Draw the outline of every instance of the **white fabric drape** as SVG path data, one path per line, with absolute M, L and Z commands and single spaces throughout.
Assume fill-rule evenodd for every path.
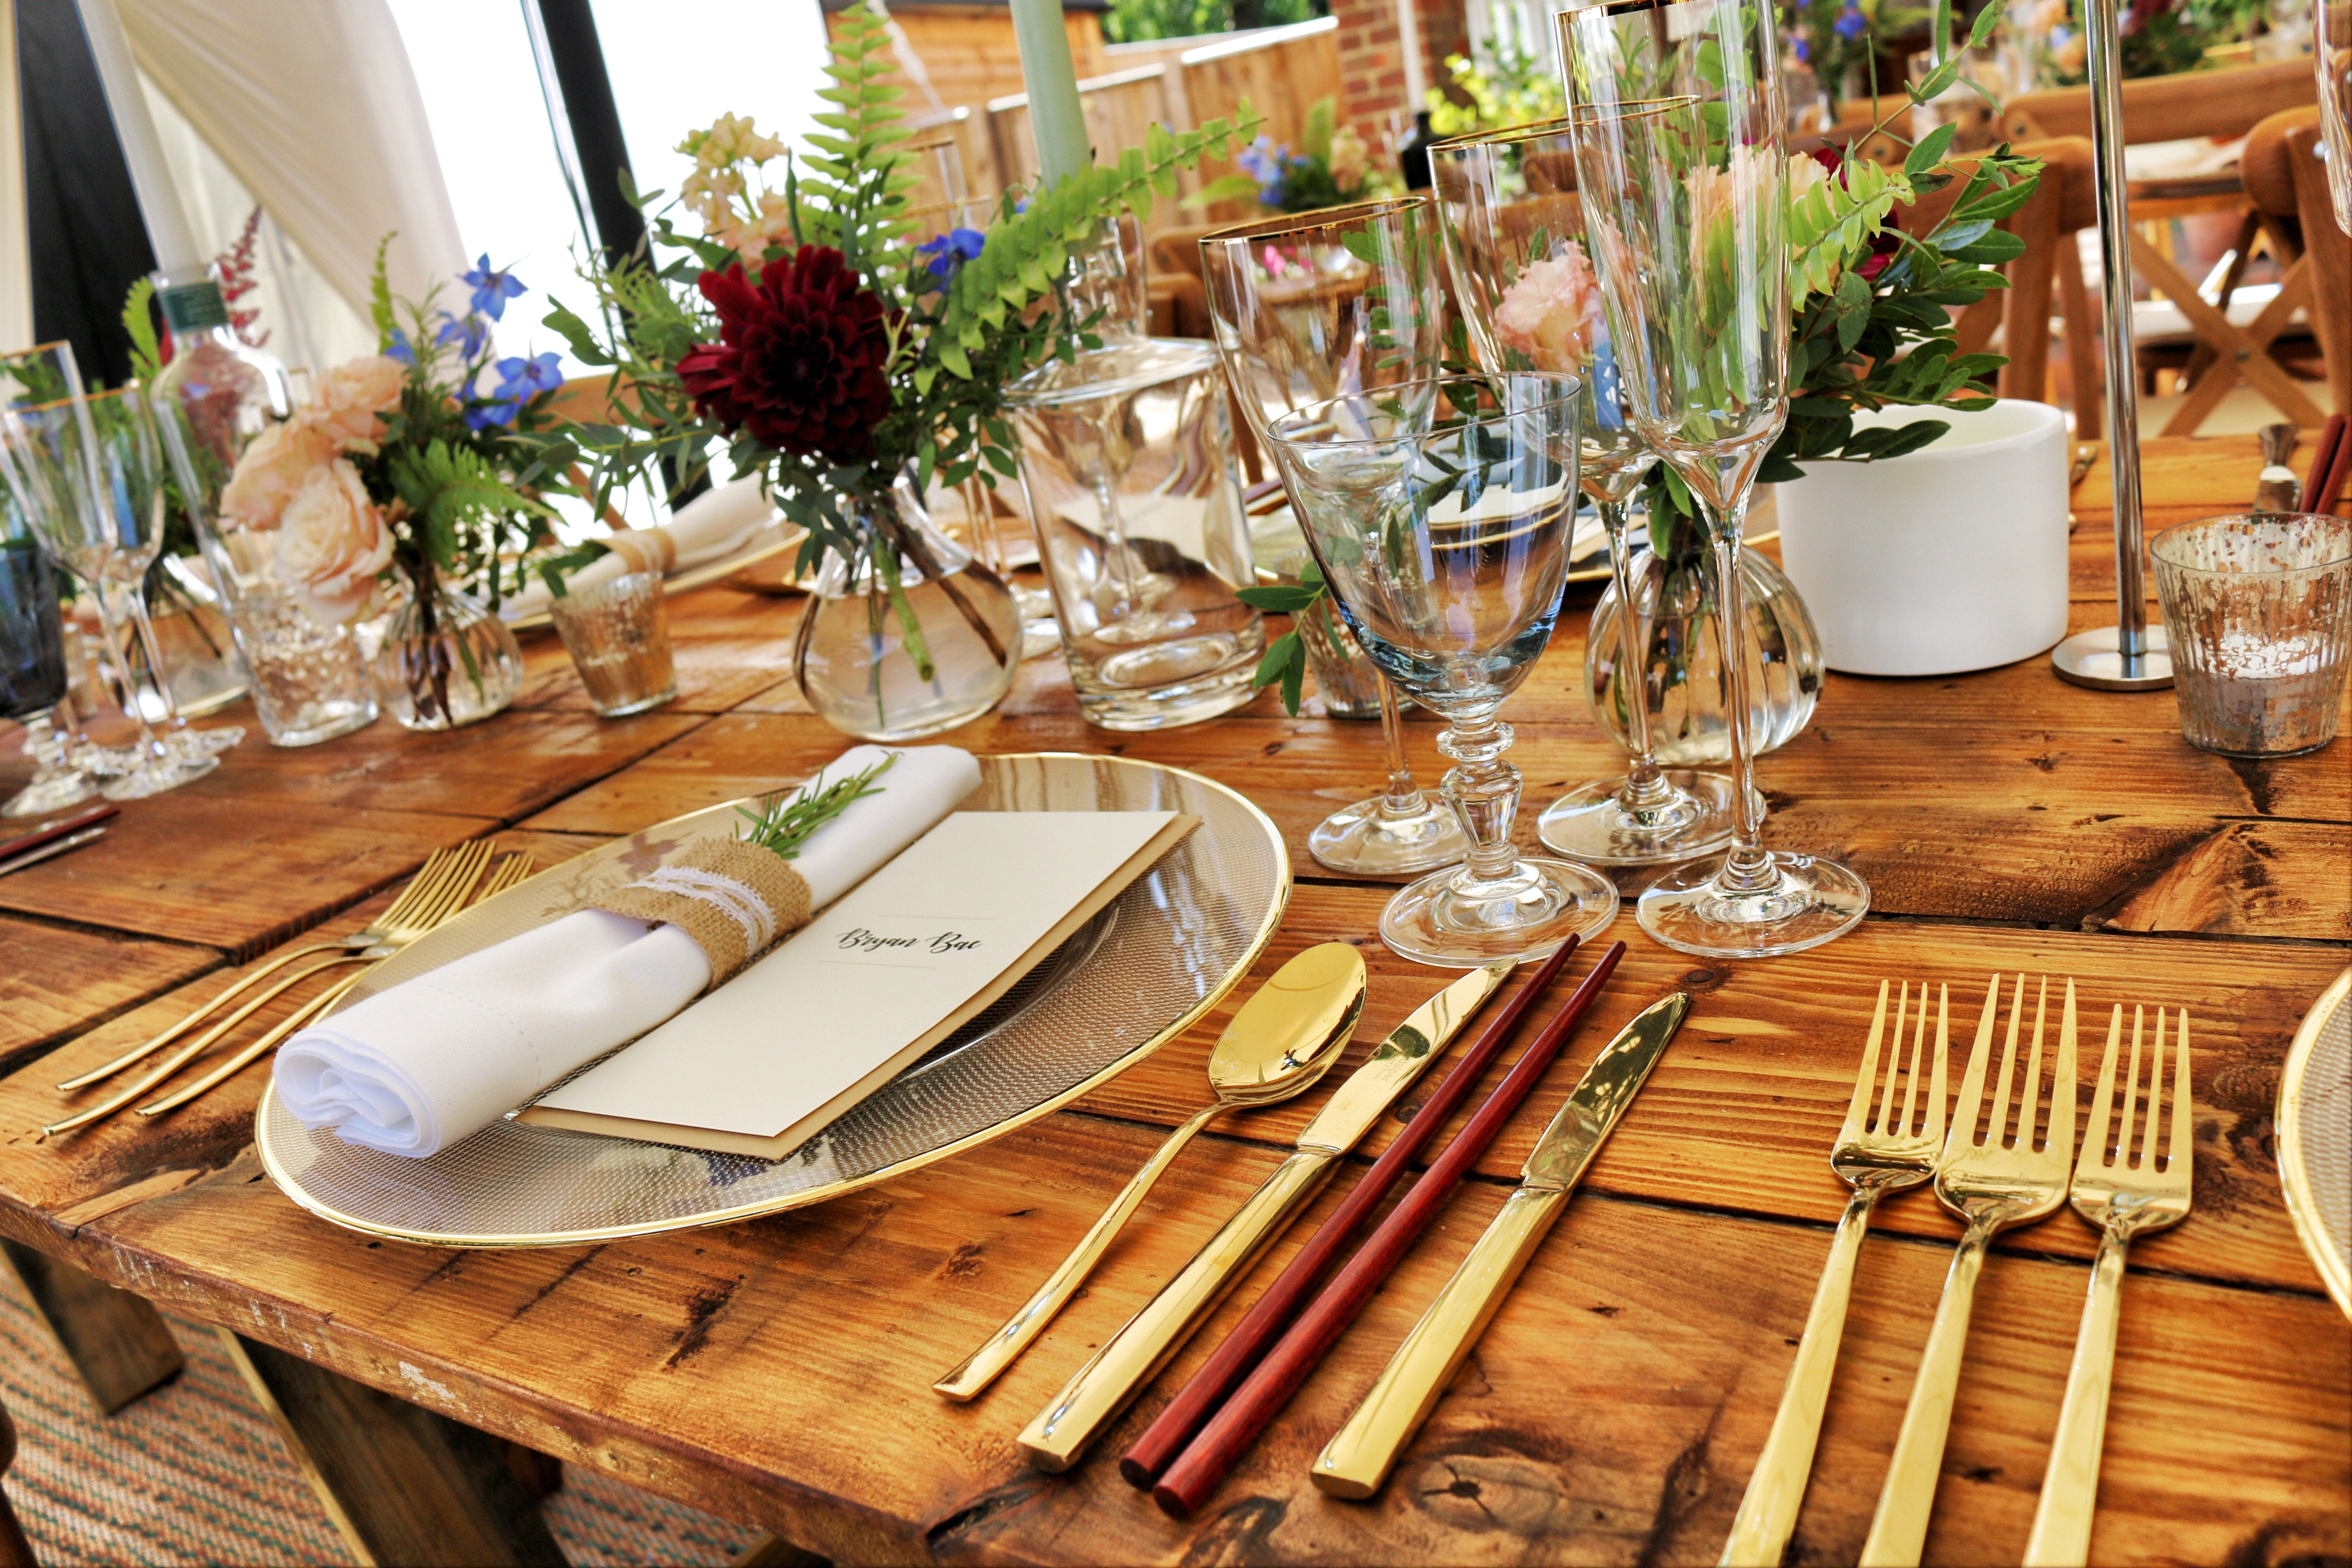
M 387 261 L 394 293 L 416 299 L 467 264 L 425 111 L 399 30 L 385 0 L 117 0 L 136 62 L 347 302 L 365 316 L 374 250 L 384 233 L 398 231 Z
M 21 103 L 18 88 L 16 22 L 14 0 L 0 0 L 0 353 L 32 347 L 35 336 Z

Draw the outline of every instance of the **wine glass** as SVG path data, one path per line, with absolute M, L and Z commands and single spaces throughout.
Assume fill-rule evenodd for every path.
M 1545 650 L 1564 594 L 1575 510 L 1581 385 L 1571 375 L 1444 376 L 1308 405 L 1274 421 L 1270 440 L 1307 537 L 1351 632 L 1391 682 L 1449 721 L 1438 747 L 1456 763 L 1441 786 L 1470 840 L 1465 864 L 1427 876 L 1400 890 L 1381 913 L 1381 936 L 1402 955 L 1429 963 L 1465 967 L 1541 955 L 1606 927 L 1619 899 L 1608 879 L 1575 861 L 1519 856 L 1512 845 L 1521 776 L 1503 757 L 1514 736 L 1496 711 Z
M 2352 0 L 2316 0 L 2314 9 L 2315 60 L 2324 139 L 2327 149 L 2326 170 L 2336 225 L 2352 235 Z
M 55 726 L 50 715 L 68 692 L 68 677 L 57 576 L 12 495 L 0 487 L 0 718 L 20 721 L 27 731 L 24 749 L 37 769 L 29 784 L 0 805 L 0 817 L 46 815 L 84 801 L 98 792 L 86 771 L 70 756 L 68 736 Z
M 1580 374 L 1584 383 L 1579 481 L 1607 531 L 1625 668 L 1642 668 L 1645 637 L 1629 573 L 1632 556 L 1631 500 L 1656 459 L 1632 426 L 1587 249 L 1576 182 L 1574 142 L 1568 121 L 1559 120 L 1440 142 L 1429 150 L 1445 253 L 1475 359 L 1488 372 L 1545 371 Z M 1720 773 L 1661 768 L 1652 755 L 1648 712 L 1635 687 L 1625 709 L 1630 766 L 1624 775 L 1585 784 L 1549 805 L 1538 819 L 1538 834 L 1549 847 L 1575 858 L 1607 865 L 1638 865 L 1688 858 L 1723 847 L 1732 832 L 1731 782 Z
M 1664 457 L 1698 501 L 1710 549 L 1717 613 L 1727 664 L 1727 721 L 1732 750 L 1734 830 L 1729 852 L 1671 868 L 1641 894 L 1636 913 L 1643 929 L 1666 946 L 1702 956 L 1757 957 L 1799 951 L 1832 939 L 1860 922 L 1870 902 L 1867 885 L 1843 864 L 1760 846 L 1764 805 L 1755 790 L 1746 618 L 1737 563 L 1755 474 L 1786 421 L 1789 319 L 1786 205 L 1789 162 L 1777 72 L 1772 7 L 1747 0 L 1620 0 L 1559 16 L 1584 209 L 1620 372 L 1640 435 Z
M 1443 358 L 1444 301 L 1433 258 L 1430 210 L 1423 197 L 1341 206 L 1306 216 L 1276 217 L 1221 229 L 1201 239 L 1203 276 L 1220 352 L 1245 422 L 1270 454 L 1272 424 L 1290 411 L 1344 394 L 1413 382 L 1435 374 Z M 1354 803 L 1326 817 L 1309 833 L 1308 852 L 1329 869 L 1368 876 L 1422 872 L 1460 861 L 1468 846 L 1454 813 L 1417 788 L 1412 773 L 1395 691 L 1384 675 L 1378 685 L 1389 775 L 1383 794 Z
M 69 344 L 58 343 L 0 358 L 0 445 L 5 458 L 5 481 L 51 559 L 94 589 L 107 643 L 120 660 L 128 615 L 167 707 L 175 718 L 141 592 L 145 572 L 161 547 L 165 500 L 156 436 L 138 388 L 86 397 Z M 205 752 L 175 750 L 158 737 L 146 718 L 127 660 L 122 660 L 123 710 L 138 732 L 132 765 L 100 786 L 109 800 L 135 799 L 169 790 L 213 770 L 218 758 Z

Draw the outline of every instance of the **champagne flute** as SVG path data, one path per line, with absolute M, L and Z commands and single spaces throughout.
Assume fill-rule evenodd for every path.
M 1512 844 L 1521 776 L 1504 758 L 1514 734 L 1496 715 L 1547 647 L 1565 588 L 1577 488 L 1581 384 L 1573 376 L 1448 376 L 1308 405 L 1273 422 L 1271 442 L 1306 534 L 1350 630 L 1388 679 L 1450 722 L 1438 746 L 1457 763 L 1442 785 L 1471 843 L 1463 866 L 1433 872 L 1399 891 L 1381 913 L 1381 936 L 1397 952 L 1423 963 L 1464 967 L 1541 956 L 1607 926 L 1619 900 L 1610 879 L 1570 860 L 1519 856 Z
M 207 752 L 175 751 L 158 737 L 146 718 L 126 658 L 126 614 L 153 671 L 163 670 L 139 588 L 161 544 L 164 500 L 154 430 L 137 388 L 86 398 L 70 345 L 61 342 L 0 358 L 0 442 L 6 483 L 51 558 L 95 590 L 105 638 L 122 668 L 122 709 L 138 731 L 132 765 L 100 786 L 110 800 L 141 798 L 176 787 L 215 769 L 218 758 Z M 158 681 L 170 711 L 168 684 Z
M 1673 867 L 1641 894 L 1636 913 L 1644 931 L 1666 946 L 1702 956 L 1759 957 L 1808 949 L 1853 928 L 1867 910 L 1870 891 L 1857 874 L 1832 860 L 1762 847 L 1763 805 L 1754 784 L 1748 637 L 1737 560 L 1755 474 L 1786 421 L 1789 327 L 1786 151 L 1772 7 L 1757 0 L 1615 0 L 1559 16 L 1584 210 L 1621 374 L 1640 435 L 1665 458 L 1699 503 L 1710 548 L 1715 605 L 1728 668 L 1727 723 L 1732 748 L 1734 833 L 1728 853 Z
M 1436 374 L 1443 357 L 1444 300 L 1431 250 L 1431 216 L 1425 198 L 1412 197 L 1263 220 L 1221 229 L 1201 239 L 1204 279 L 1220 352 L 1244 419 L 1271 457 L 1273 423 L 1290 411 L 1336 396 L 1423 380 Z M 1460 861 L 1469 846 L 1454 811 L 1421 792 L 1412 775 L 1395 690 L 1384 673 L 1378 684 L 1389 777 L 1384 792 L 1331 813 L 1310 832 L 1307 847 L 1317 861 L 1337 871 L 1371 876 L 1424 871 Z
M 1545 371 L 1579 374 L 1584 381 L 1580 482 L 1607 532 L 1626 669 L 1643 668 L 1645 639 L 1631 579 L 1631 500 L 1657 458 L 1632 425 L 1587 250 L 1576 181 L 1574 142 L 1568 121 L 1559 120 L 1440 142 L 1430 149 L 1435 199 L 1448 261 L 1475 358 L 1488 372 Z M 1626 688 L 1627 773 L 1583 785 L 1549 805 L 1538 821 L 1540 837 L 1554 850 L 1593 864 L 1640 865 L 1684 859 L 1724 847 L 1732 835 L 1731 782 L 1720 773 L 1661 768 L 1652 754 L 1647 710 L 1637 685 Z

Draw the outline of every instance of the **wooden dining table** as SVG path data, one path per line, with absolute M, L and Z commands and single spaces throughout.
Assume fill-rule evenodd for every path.
M 787 663 L 798 601 L 712 587 L 672 602 L 680 695 L 656 712 L 600 721 L 552 637 L 528 639 L 529 681 L 510 711 L 453 734 L 408 734 L 389 721 L 328 744 L 280 751 L 253 731 L 210 778 L 125 807 L 101 843 L 0 879 L 0 1234 L 83 1364 L 137 1360 L 150 1303 L 226 1330 L 356 1552 L 398 1563 L 551 1560 L 517 1456 L 583 1464 L 773 1534 L 764 1562 L 1652 1563 L 1715 1562 L 1777 1406 L 1846 1190 L 1827 1164 L 1881 981 L 1948 985 L 1959 1051 L 1994 973 L 2073 978 L 2084 1005 L 2087 1087 L 2111 1005 L 2184 1008 L 2191 1021 L 2194 1213 L 2131 1250 L 2092 1553 L 2097 1563 L 2338 1564 L 2352 1557 L 2352 1333 L 2297 1242 L 2281 1192 L 2273 1112 L 2290 1037 L 2352 951 L 2352 741 L 2292 760 L 2233 761 L 2186 744 L 2171 691 L 2118 695 L 2064 685 L 2043 656 L 1984 672 L 1910 680 L 1829 676 L 1811 723 L 1758 765 L 1771 844 L 1835 855 L 1869 880 L 1870 918 L 1831 945 L 1766 962 L 1697 961 L 1649 942 L 1625 906 L 1610 933 L 1631 949 L 1590 1018 L 1425 1237 L 1231 1477 L 1181 1523 L 1121 1480 L 1115 1458 L 1344 1194 L 1344 1172 L 1096 1448 L 1066 1475 L 1031 1469 L 1014 1435 L 1274 1167 L 1323 1096 L 1222 1121 L 1181 1156 L 1079 1295 L 1003 1380 L 969 1405 L 947 1404 L 929 1386 L 1026 1298 L 1173 1125 L 1206 1101 L 1209 1046 L 1250 983 L 1144 1063 L 1074 1103 L 958 1156 L 814 1206 L 715 1228 L 548 1250 L 439 1250 L 342 1230 L 299 1209 L 265 1175 L 252 1146 L 262 1067 L 154 1121 L 128 1115 L 45 1142 L 64 1077 L 113 1057 L 291 942 L 359 929 L 435 848 L 484 836 L 549 864 L 663 818 L 801 779 L 845 745 L 797 696 Z M 1370 966 L 1370 1004 L 1334 1083 L 1447 975 L 1391 955 L 1375 934 L 1389 886 L 1326 873 L 1304 851 L 1311 825 L 1381 778 L 1378 726 L 1283 711 L 1271 693 L 1219 721 L 1145 735 L 1089 728 L 1058 657 L 1030 661 L 998 710 L 942 739 L 981 752 L 1102 752 L 1193 769 L 1248 795 L 1286 835 L 1296 888 L 1254 979 L 1314 942 L 1351 942 Z M 1516 1182 L 1537 1132 L 1617 1026 L 1671 989 L 1694 994 L 1691 1018 L 1382 1491 L 1360 1503 L 1319 1494 L 1307 1469 Z M 2048 1457 L 2096 1237 L 2066 1211 L 2000 1237 L 1983 1274 L 1926 1560 L 1976 1565 L 2021 1556 Z M 1863 1253 L 1836 1381 L 1790 1562 L 1856 1561 L 1959 1226 L 1924 1189 L 1886 1201 Z M 1527 787 L 1519 836 L 1553 795 L 1622 766 L 1580 689 L 1590 591 L 1580 592 L 1507 718 Z M 2251 437 L 2147 443 L 2147 529 L 2245 506 L 2262 464 Z M 2105 458 L 2076 489 L 2073 628 L 2114 623 Z M 1443 1063 L 1349 1157 L 1360 1173 L 1436 1083 Z M 1407 726 L 1424 784 L 1439 773 L 1433 721 Z M 0 744 L 0 792 L 26 773 L 13 737 Z

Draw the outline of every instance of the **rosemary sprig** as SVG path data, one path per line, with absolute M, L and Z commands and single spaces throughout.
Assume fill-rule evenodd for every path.
M 748 829 L 739 829 L 738 838 L 765 848 L 783 859 L 793 859 L 808 838 L 858 800 L 883 792 L 873 782 L 894 764 L 898 756 L 894 752 L 879 763 L 850 777 L 835 781 L 813 795 L 803 790 L 786 799 L 779 799 L 760 812 L 739 808 L 739 814 L 750 824 Z

